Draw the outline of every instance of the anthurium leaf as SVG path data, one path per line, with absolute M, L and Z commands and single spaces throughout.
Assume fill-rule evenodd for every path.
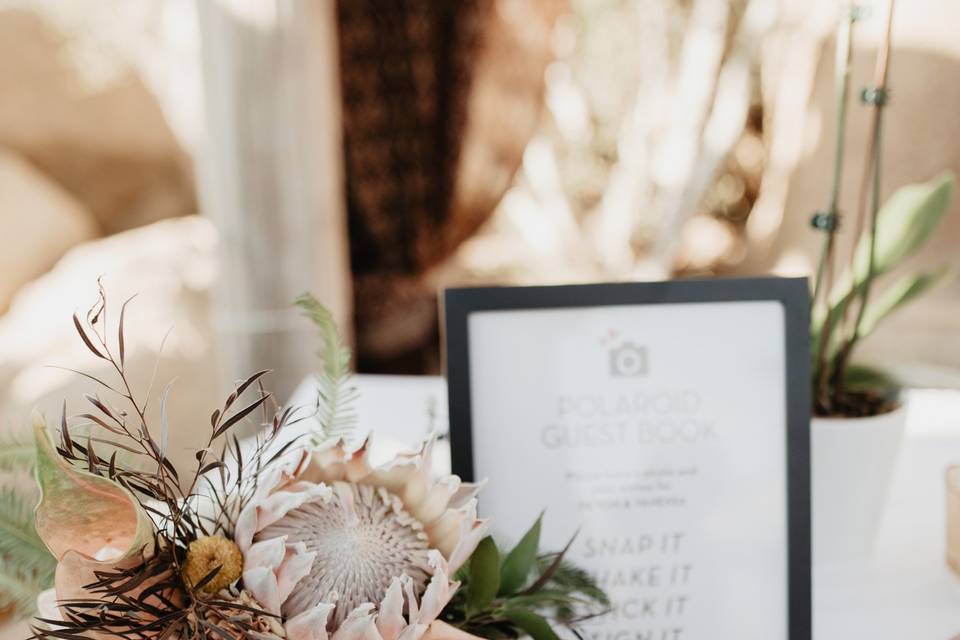
M 469 582 L 467 588 L 467 609 L 469 615 L 484 610 L 494 600 L 500 587 L 500 559 L 499 552 L 493 539 L 488 536 L 481 541 L 470 560 Z
M 520 541 L 505 557 L 500 572 L 500 595 L 509 595 L 515 593 L 524 586 L 535 564 L 540 541 L 541 525 L 543 514 L 541 514 L 533 525 L 526 533 Z
M 894 312 L 930 289 L 947 275 L 952 270 L 948 267 L 944 267 L 934 272 L 912 274 L 905 276 L 880 293 L 872 298 L 865 311 L 860 330 L 860 337 L 865 337 L 872 333 L 879 323 Z
M 525 609 L 508 609 L 503 612 L 504 617 L 530 635 L 533 640 L 560 640 L 546 619 L 535 613 Z
M 113 481 L 72 466 L 57 453 L 41 415 L 35 412 L 33 420 L 36 448 L 36 476 L 41 492 L 41 498 L 35 514 L 36 531 L 54 556 L 60 560 L 70 551 L 91 559 L 102 557 L 107 548 L 112 558 L 121 558 L 141 551 L 152 539 L 153 527 L 149 517 L 131 493 Z

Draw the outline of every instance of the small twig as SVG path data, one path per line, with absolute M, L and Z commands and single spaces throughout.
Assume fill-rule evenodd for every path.
M 878 50 L 874 78 L 874 86 L 864 91 L 864 99 L 872 105 L 871 136 L 868 142 L 868 155 L 860 190 L 856 232 L 853 238 L 855 242 L 861 237 L 867 216 L 869 201 L 869 238 L 868 269 L 863 285 L 859 289 L 859 308 L 851 330 L 836 358 L 833 374 L 835 378 L 835 392 L 837 396 L 842 395 L 845 373 L 851 353 L 860 336 L 860 328 L 869 300 L 875 274 L 877 219 L 880 206 L 880 178 L 882 113 L 887 101 L 887 86 L 892 36 L 892 22 L 895 0 L 888 0 L 884 34 Z M 856 250 L 851 252 L 850 272 L 854 273 Z M 846 327 L 849 303 L 843 306 L 843 323 Z
M 834 321 L 834 312 L 830 300 L 830 289 L 833 282 L 836 247 L 836 235 L 839 224 L 838 206 L 842 183 L 850 72 L 852 56 L 852 44 L 853 24 L 856 19 L 856 7 L 851 3 L 846 9 L 837 33 L 837 50 L 835 66 L 835 86 L 837 115 L 835 138 L 833 174 L 825 221 L 826 237 L 817 270 L 811 305 L 815 309 L 821 294 L 824 300 L 825 320 L 821 328 L 816 363 L 816 398 L 818 406 L 823 410 L 829 410 L 829 375 L 827 357 Z

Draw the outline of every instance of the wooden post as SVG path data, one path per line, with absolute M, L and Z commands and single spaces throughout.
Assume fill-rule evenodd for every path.
M 335 3 L 331 0 L 214 0 L 198 3 L 205 99 L 206 138 L 197 164 L 203 213 L 214 220 L 220 232 L 221 273 L 214 301 L 214 325 L 218 333 L 224 385 L 262 368 L 275 369 L 268 383 L 282 404 L 305 374 L 317 369 L 315 333 L 309 323 L 299 317 L 290 304 L 298 294 L 310 290 L 333 311 L 346 337 L 351 335 L 351 290 L 345 201 Z

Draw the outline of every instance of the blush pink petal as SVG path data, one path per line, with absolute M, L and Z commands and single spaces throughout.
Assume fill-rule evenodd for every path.
M 404 597 L 400 578 L 394 578 L 380 606 L 376 622 L 379 631 L 384 640 L 397 640 L 400 633 L 406 625 L 403 615 Z
M 374 615 L 374 607 L 371 603 L 357 608 L 351 612 L 334 634 L 332 640 L 383 640 L 375 624 Z
M 427 632 L 422 638 L 422 640 L 483 640 L 482 638 L 455 628 L 448 624 L 441 621 L 435 621 L 430 626 Z
M 477 520 L 477 501 L 473 497 L 464 505 L 457 509 L 450 509 L 440 518 L 427 529 L 432 540 L 436 540 L 436 547 L 448 560 L 451 572 L 456 572 L 471 555 L 479 543 L 487 534 L 489 527 L 489 519 Z
M 302 480 L 313 483 L 331 483 L 339 481 L 353 482 L 369 474 L 371 470 L 367 457 L 369 441 L 365 440 L 357 451 L 350 453 L 346 450 L 346 444 L 341 438 L 323 444 L 316 450 L 311 453 L 309 462 L 302 475 Z
M 244 569 L 242 574 L 244 586 L 266 611 L 276 615 L 281 614 L 281 606 L 298 582 L 309 573 L 315 554 L 307 552 L 306 547 L 301 543 L 290 545 L 286 544 L 286 536 L 253 543 L 244 555 Z
M 288 545 L 285 559 L 278 572 L 278 587 L 282 599 L 286 599 L 290 594 L 298 582 L 308 575 L 316 554 L 308 551 L 303 543 L 298 543 L 293 545 Z
M 266 496 L 259 500 L 254 499 L 249 502 L 238 517 L 235 533 L 235 540 L 243 552 L 249 548 L 256 533 L 264 528 L 277 521 L 291 511 L 311 501 L 326 499 L 332 494 L 328 486 L 316 484 L 297 483 L 291 486 L 294 490 L 281 490 Z M 270 480 L 266 480 L 266 486 L 269 486 Z M 272 481 L 277 482 L 277 478 Z
M 244 587 L 267 612 L 274 615 L 279 615 L 281 604 L 276 576 L 269 567 L 257 567 L 250 569 L 245 569 L 242 575 Z
M 285 628 L 288 640 L 328 640 L 328 635 L 326 627 L 329 616 L 335 607 L 333 603 L 321 603 L 315 607 L 293 617 L 285 623 Z
M 399 637 L 398 640 L 419 640 L 424 637 L 428 629 L 427 625 L 415 624 L 406 628 Z
M 446 510 L 452 498 L 456 494 L 461 482 L 458 476 L 447 476 L 434 484 L 426 490 L 425 494 L 420 502 L 411 508 L 411 514 L 427 527 L 441 517 Z
M 417 622 L 426 625 L 436 619 L 449 602 L 460 586 L 460 582 L 449 582 L 447 571 L 447 563 L 439 552 L 433 550 L 430 555 L 430 563 L 435 571 L 421 599 L 419 611 L 416 616 Z

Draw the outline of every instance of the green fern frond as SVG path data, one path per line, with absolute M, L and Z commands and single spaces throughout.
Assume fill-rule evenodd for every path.
M 37 533 L 34 525 L 33 512 L 33 500 L 11 489 L 0 490 L 0 556 L 5 566 L 12 566 L 27 571 L 47 568 L 53 566 L 54 560 Z
M 53 585 L 53 569 L 47 570 L 27 571 L 7 563 L 4 559 L 0 557 L 0 609 L 13 608 L 16 617 L 23 618 L 30 616 L 35 612 L 37 596 L 43 591 Z
M 0 608 L 13 606 L 17 615 L 23 617 L 33 614 L 37 595 L 43 590 L 52 586 L 56 562 L 36 532 L 33 519 L 33 495 L 17 493 L 13 488 L 0 489 Z
M 0 472 L 28 472 L 32 470 L 35 459 L 35 451 L 33 443 L 25 439 L 23 440 L 11 434 L 0 435 Z
M 323 437 L 348 437 L 356 427 L 357 418 L 353 406 L 358 395 L 356 388 L 352 385 L 352 375 L 350 367 L 352 356 L 351 350 L 343 343 L 332 313 L 310 294 L 303 294 L 294 301 L 305 316 L 315 324 L 320 332 L 322 346 L 318 354 L 324 366 L 318 376 L 318 415 Z

